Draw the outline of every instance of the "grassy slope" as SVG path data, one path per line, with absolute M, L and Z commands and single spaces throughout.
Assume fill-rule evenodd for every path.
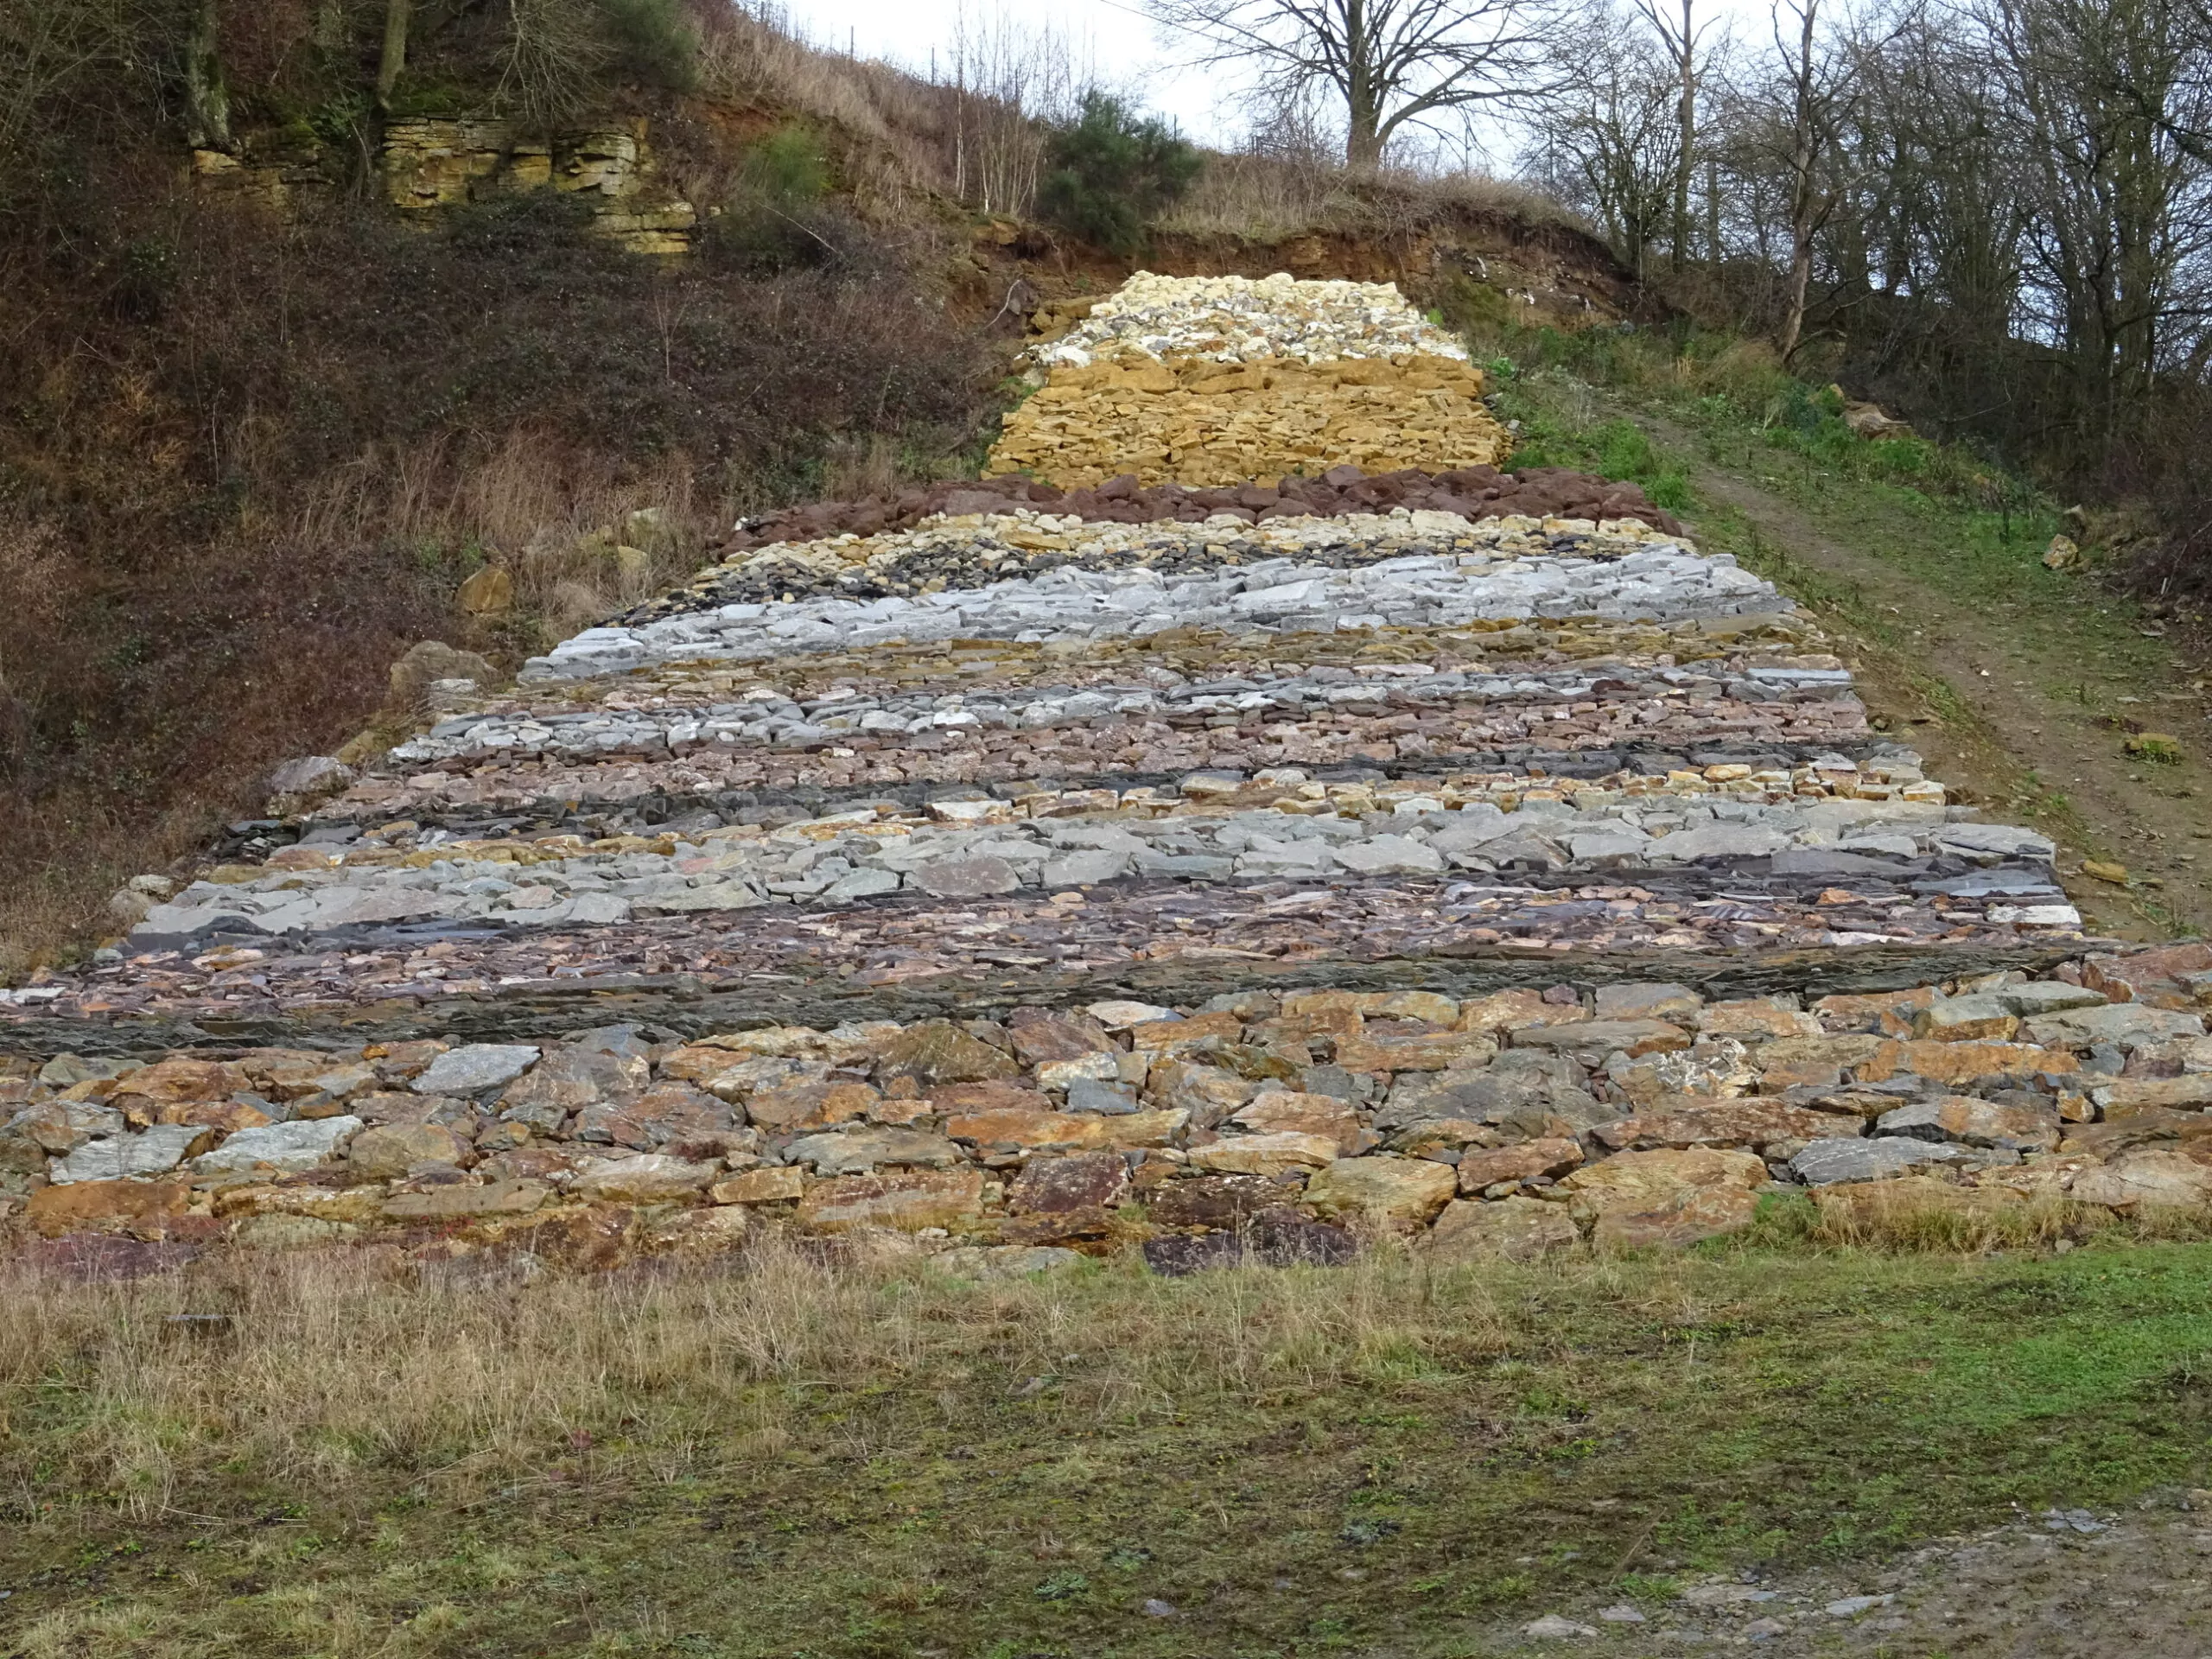
M 2202 1477 L 2204 1356 L 2212 1347 L 2212 1247 L 2164 1244 L 2029 1260 L 1741 1251 L 1716 1256 L 1431 1274 L 1385 1255 L 1349 1270 L 1221 1274 L 1172 1283 L 1119 1266 L 979 1288 L 899 1266 L 829 1274 L 788 1261 L 737 1275 L 544 1281 L 512 1294 L 409 1284 L 301 1257 L 237 1265 L 195 1288 L 10 1287 L 5 1459 L 10 1497 L 38 1504 L 32 1524 L 0 1530 L 0 1624 L 22 1655 L 353 1654 L 892 1655 L 1474 1654 L 1502 1618 L 1600 1586 L 1663 1598 L 1679 1576 L 1726 1563 L 1866 1553 L 2024 1505 L 2102 1503 Z M 235 1335 L 198 1343 L 171 1335 L 166 1314 L 235 1307 Z

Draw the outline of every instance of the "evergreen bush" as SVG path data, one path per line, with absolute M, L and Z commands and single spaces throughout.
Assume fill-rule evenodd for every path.
M 1038 193 L 1039 211 L 1047 220 L 1116 254 L 1131 255 L 1143 247 L 1150 225 L 1191 188 L 1204 165 L 1199 152 L 1155 118 L 1139 118 L 1122 99 L 1095 89 L 1085 94 L 1077 119 L 1052 134 L 1045 156 L 1046 172 Z

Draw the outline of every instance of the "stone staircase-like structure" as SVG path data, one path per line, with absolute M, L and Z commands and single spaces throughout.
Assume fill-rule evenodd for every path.
M 1157 1268 L 1341 1259 L 1365 1239 L 1400 1235 L 1440 1260 L 1691 1241 L 1746 1227 L 1768 1194 L 1807 1192 L 1825 1209 L 2197 1205 L 2212 1191 L 2210 954 L 2197 944 L 2136 952 L 2082 937 L 2040 834 L 1982 821 L 1867 725 L 1847 665 L 1813 619 L 1624 486 L 1565 473 L 1501 474 L 1508 447 L 1465 353 L 1386 287 L 1141 276 L 1036 355 L 1037 391 L 1010 419 L 985 482 L 782 514 L 690 582 L 531 662 L 512 686 L 440 682 L 421 728 L 363 772 L 298 767 L 282 817 L 236 827 L 194 880 L 134 882 L 129 935 L 87 969 L 0 994 L 0 1215 L 30 1249 L 181 1255 L 224 1245 L 391 1237 L 426 1257 L 498 1251 L 581 1266 L 788 1232 L 900 1234 L 978 1271 L 1140 1247 Z

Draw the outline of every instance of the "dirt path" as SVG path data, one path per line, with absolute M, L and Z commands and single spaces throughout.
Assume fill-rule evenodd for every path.
M 1687 1583 L 1674 1595 L 1548 1615 L 1557 1624 L 1508 1627 L 1481 1651 L 1497 1656 L 1583 1651 L 1644 1656 L 1747 1645 L 1777 1659 L 2197 1659 L 2212 1652 L 2212 1516 L 2202 1508 L 2212 1493 L 2192 1493 L 2149 1510 L 2119 1516 L 2078 1510 L 2031 1516 L 1969 1537 L 1940 1540 L 1878 1566 Z
M 2110 662 L 2085 662 L 2079 642 L 2038 635 L 1943 590 L 1941 556 L 1885 559 L 1874 548 L 1926 543 L 1926 530 L 1897 513 L 1886 523 L 1879 511 L 1846 527 L 1822 519 L 1751 476 L 1707 459 L 1695 435 L 1640 410 L 1627 412 L 1658 442 L 1692 461 L 1691 485 L 1701 499 L 1733 511 L 1761 539 L 1821 580 L 1855 591 L 1852 610 L 1880 620 L 1878 628 L 1854 627 L 1815 594 L 1801 594 L 1853 648 L 1869 710 L 1926 757 L 1930 774 L 1958 787 L 1954 796 L 2016 821 L 2031 822 L 2059 839 L 2066 887 L 2092 926 L 2115 937 L 2152 938 L 2212 931 L 2212 735 L 2202 675 L 2160 673 L 2117 682 Z M 2183 758 L 2177 763 L 2145 765 L 2124 752 L 2129 710 L 2142 727 L 2181 736 Z M 2123 865 L 2132 880 L 2125 888 L 2081 874 L 2085 858 Z

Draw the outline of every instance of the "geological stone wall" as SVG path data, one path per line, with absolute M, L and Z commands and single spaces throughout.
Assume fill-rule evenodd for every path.
M 418 728 L 359 771 L 315 760 L 281 768 L 270 817 L 233 826 L 197 870 L 132 881 L 113 901 L 124 933 L 84 969 L 0 994 L 0 1211 L 23 1247 L 163 1264 L 226 1246 L 342 1241 L 373 1234 L 429 1258 L 522 1250 L 547 1263 L 588 1266 L 780 1231 L 880 1230 L 976 1272 L 1133 1249 L 1163 1272 L 1236 1261 L 1332 1262 L 1396 1236 L 1439 1261 L 1689 1242 L 1746 1226 L 1764 1195 L 1806 1192 L 1847 1218 L 1929 1205 L 1980 1211 L 2040 1201 L 2134 1211 L 2212 1195 L 2212 949 L 2132 951 L 2084 937 L 2036 832 L 1984 821 L 1869 727 L 1847 664 L 1815 620 L 1726 558 L 1705 555 L 1630 487 L 1556 474 L 1506 474 L 1497 451 L 1370 476 L 1335 455 L 1226 472 L 1217 446 L 1141 436 L 1142 399 L 1181 397 L 1198 354 L 1231 352 L 1284 374 L 1393 356 L 1453 361 L 1428 327 L 1386 292 L 1282 282 L 1133 284 L 1126 304 L 1046 349 L 1070 373 L 1094 350 L 1160 352 L 1173 387 L 1102 387 L 1140 412 L 1063 427 L 1056 474 L 799 510 L 737 528 L 721 561 L 679 588 L 533 660 L 510 686 L 462 653 L 425 650 Z M 1402 399 L 1402 451 L 1421 451 L 1425 391 Z
M 1484 383 L 1461 346 L 1407 306 L 1392 285 L 1230 277 L 1175 279 L 1140 272 L 1063 336 L 1033 353 L 1040 385 L 1010 417 L 988 462 L 988 474 L 1027 473 L 1061 486 L 1092 486 L 1126 472 L 1144 486 L 1167 480 L 1208 486 L 1314 474 L 1346 463 L 1374 473 L 1415 467 L 1436 471 L 1496 465 L 1509 453 L 1510 439 L 1479 401 Z
M 581 197 L 592 206 L 594 228 L 634 252 L 671 257 L 688 251 L 696 212 L 663 181 L 641 118 L 621 126 L 582 129 L 544 137 L 526 136 L 509 122 L 491 118 L 417 117 L 395 119 L 385 129 L 378 162 L 386 196 L 394 207 L 410 213 L 427 212 L 488 196 L 548 188 Z

